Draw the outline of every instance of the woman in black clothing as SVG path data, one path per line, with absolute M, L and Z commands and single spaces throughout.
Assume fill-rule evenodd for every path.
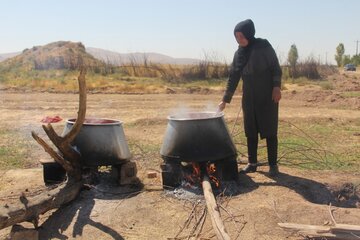
M 243 80 L 243 88 L 242 105 L 244 121 L 244 127 L 247 140 L 249 163 L 242 171 L 246 173 L 251 172 L 255 172 L 257 168 L 257 158 L 258 134 L 262 139 L 266 137 L 269 167 L 270 165 L 269 174 L 273 176 L 278 174 L 277 158 L 278 140 L 277 136 L 278 124 L 278 108 L 281 97 L 281 80 L 282 72 L 275 51 L 266 39 L 255 38 L 255 29 L 253 21 L 249 19 L 237 24 L 234 30 L 234 34 L 239 46 L 237 51 L 235 52 L 225 93 L 222 100 L 219 105 L 219 110 L 223 111 L 228 103 L 230 103 L 241 77 Z

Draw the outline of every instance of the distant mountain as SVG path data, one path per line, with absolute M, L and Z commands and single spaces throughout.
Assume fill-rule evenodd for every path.
M 152 52 L 144 53 L 140 53 L 138 52 L 125 54 L 123 53 L 119 53 L 98 48 L 87 47 L 86 52 L 90 54 L 96 58 L 105 62 L 106 63 L 110 63 L 116 65 L 127 64 L 133 62 L 140 63 L 144 63 L 145 60 L 149 62 L 155 63 L 166 64 L 176 64 L 180 65 L 195 64 L 199 63 L 201 61 L 199 59 L 185 58 L 175 58 L 165 55 L 157 53 L 150 53 Z
M 0 54 L 0 62 L 1 62 L 7 59 L 15 56 L 21 54 L 21 52 L 15 52 L 13 53 L 8 53 Z
M 75 69 L 79 68 L 83 64 L 90 66 L 96 67 L 104 65 L 104 63 L 86 52 L 84 45 L 78 41 L 77 43 L 68 41 L 58 41 L 42 46 L 35 46 L 30 49 L 26 49 L 20 54 L 6 60 L 0 63 L 0 67 L 7 69 L 37 70 L 60 69 Z
M 7 53 L 0 54 L 0 67 L 9 69 L 16 68 L 21 68 L 27 70 L 36 69 L 36 70 L 59 69 L 76 69 L 82 63 L 79 61 L 84 61 L 89 66 L 101 66 L 105 63 L 110 63 L 116 65 L 128 64 L 134 62 L 140 64 L 144 63 L 144 61 L 155 63 L 185 65 L 197 64 L 202 60 L 190 58 L 175 58 L 165 55 L 157 53 L 141 53 L 137 52 L 124 54 L 97 48 L 89 47 L 85 48 L 83 44 L 79 42 L 59 41 L 42 46 L 35 46 L 29 49 L 26 49 L 21 52 Z

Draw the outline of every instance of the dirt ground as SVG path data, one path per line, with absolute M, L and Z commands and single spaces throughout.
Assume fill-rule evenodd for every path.
M 118 186 L 105 172 L 99 184 L 82 191 L 76 200 L 60 209 L 45 214 L 40 220 L 40 239 L 176 239 L 216 239 L 209 216 L 205 220 L 201 233 L 190 237 L 191 231 L 202 214 L 205 204 L 203 200 L 186 200 L 177 198 L 162 189 L 160 177 L 149 179 L 146 174 L 150 169 L 158 172 L 161 161 L 159 154 L 147 155 L 137 154 L 134 158 L 139 170 L 138 176 L 145 186 L 141 189 Z M 329 171 L 302 170 L 280 166 L 281 174 L 276 177 L 270 177 L 267 173 L 269 167 L 261 166 L 258 172 L 239 176 L 240 192 L 235 195 L 219 197 L 220 209 L 227 231 L 232 239 L 305 239 L 305 237 L 282 229 L 276 224 L 282 222 L 321 225 L 332 224 L 328 206 L 331 203 L 335 219 L 339 223 L 360 225 L 360 190 L 353 187 L 360 185 L 360 173 Z M 50 158 L 31 138 L 30 133 L 32 129 L 44 137 L 40 121 L 43 117 L 59 115 L 64 119 L 73 118 L 77 113 L 78 94 L 23 93 L 0 92 L 1 129 L 14 129 L 26 139 L 31 149 L 26 155 L 27 169 L 17 169 L 2 171 L 0 187 L 0 204 L 18 201 L 18 196 L 22 192 L 29 196 L 38 194 L 46 189 L 42 180 L 42 170 L 38 160 Z M 196 111 L 215 110 L 218 102 L 221 98 L 221 93 L 211 94 L 167 94 L 143 95 L 88 94 L 87 117 L 97 117 L 119 119 L 124 122 L 125 133 L 129 141 L 140 148 L 161 144 L 167 122 L 166 117 L 175 112 L 192 110 Z M 345 76 L 341 74 L 332 81 L 337 90 L 323 90 L 317 87 L 286 85 L 280 109 L 280 118 L 306 119 L 311 118 L 329 118 L 345 120 L 358 120 L 360 116 L 360 97 L 343 97 L 343 93 L 349 91 L 354 92 L 359 91 L 360 75 Z M 240 97 L 239 93 L 225 111 L 225 119 L 235 119 L 238 113 Z M 191 212 L 195 208 L 194 219 L 180 232 Z M 11 228 L 0 230 L 0 239 L 5 239 Z M 60 134 L 64 125 L 64 121 L 53 124 Z

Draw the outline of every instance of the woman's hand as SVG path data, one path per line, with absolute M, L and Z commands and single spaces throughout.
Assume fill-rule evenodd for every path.
M 272 100 L 276 103 L 278 103 L 280 101 L 281 97 L 281 91 L 280 87 L 274 87 L 272 93 Z
M 226 102 L 222 101 L 218 104 L 218 112 L 222 112 L 225 108 L 226 106 Z

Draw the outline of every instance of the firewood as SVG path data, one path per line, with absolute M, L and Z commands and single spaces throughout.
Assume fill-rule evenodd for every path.
M 283 228 L 296 231 L 301 234 L 304 235 L 314 237 L 328 237 L 332 239 L 342 239 L 346 240 L 351 239 L 356 239 L 356 240 L 360 239 L 360 227 L 359 225 L 337 224 L 336 224 L 332 226 L 326 226 L 310 225 L 291 223 L 278 223 L 279 226 Z
M 230 238 L 226 230 L 220 215 L 219 207 L 217 205 L 211 186 L 208 176 L 205 174 L 203 178 L 202 185 L 204 194 L 204 198 L 205 198 L 208 211 L 208 212 L 210 216 L 213 228 L 215 231 L 216 235 L 219 240 L 230 240 Z

